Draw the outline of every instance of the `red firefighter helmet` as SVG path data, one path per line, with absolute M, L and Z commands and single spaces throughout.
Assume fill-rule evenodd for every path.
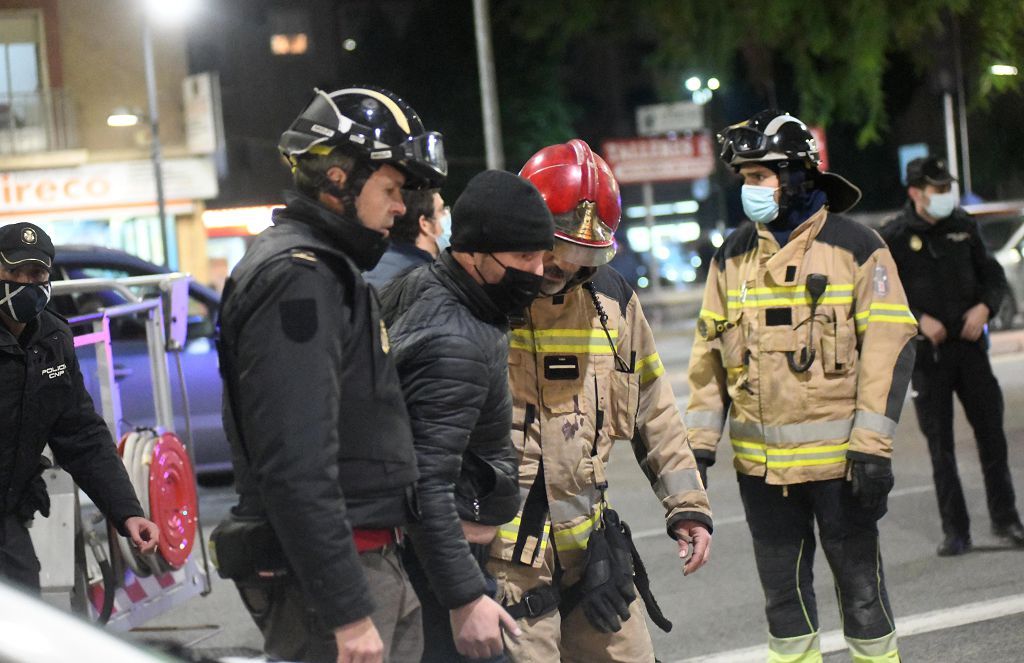
M 598 266 L 609 262 L 615 254 L 614 232 L 619 225 L 621 216 L 621 203 L 618 185 L 608 164 L 581 139 L 573 139 L 567 143 L 545 147 L 533 155 L 520 171 L 520 175 L 533 183 L 541 193 L 554 218 L 556 239 L 554 253 L 560 258 L 581 266 Z

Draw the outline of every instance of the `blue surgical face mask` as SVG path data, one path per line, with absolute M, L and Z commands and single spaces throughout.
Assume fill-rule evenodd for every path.
M 750 220 L 759 223 L 768 223 L 777 218 L 779 213 L 779 204 L 775 201 L 776 187 L 749 185 L 743 184 L 741 191 L 741 201 L 745 213 Z
M 447 248 L 450 246 L 450 242 L 452 231 L 452 221 L 450 211 L 446 207 L 444 212 L 440 219 L 442 230 L 441 234 L 437 237 L 436 241 L 439 251 L 443 252 Z
M 951 214 L 956 207 L 958 202 L 958 193 L 954 188 L 949 191 L 942 193 L 933 193 L 928 196 L 929 201 L 926 210 L 929 216 L 937 220 L 946 218 Z

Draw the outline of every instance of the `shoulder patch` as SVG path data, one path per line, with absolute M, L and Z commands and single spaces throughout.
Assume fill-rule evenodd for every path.
M 757 248 L 758 238 L 756 225 L 752 222 L 745 222 L 730 234 L 716 252 L 713 258 L 717 264 L 720 271 L 724 270 L 726 260 L 745 254 Z
M 845 216 L 830 214 L 814 240 L 840 248 L 852 253 L 858 265 L 863 265 L 875 251 L 886 246 L 882 239 L 871 229 Z
M 618 303 L 621 314 L 625 316 L 628 304 L 634 293 L 632 288 L 622 275 L 613 268 L 605 265 L 598 268 L 596 273 L 592 280 L 595 291 L 610 297 Z
M 294 264 L 300 264 L 309 267 L 315 267 L 319 261 L 316 255 L 309 250 L 296 248 L 291 250 L 290 255 L 291 262 Z
M 311 298 L 281 300 L 278 305 L 281 326 L 287 338 L 296 343 L 305 343 L 309 341 L 315 336 L 318 326 L 318 317 L 316 300 Z

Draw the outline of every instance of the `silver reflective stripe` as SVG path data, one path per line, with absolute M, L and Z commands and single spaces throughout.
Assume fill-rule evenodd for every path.
M 819 635 L 816 631 L 810 634 L 787 638 L 776 638 L 770 636 L 768 641 L 769 651 L 768 662 L 779 661 L 821 660 L 820 651 Z M 772 656 L 778 654 L 788 658 L 782 659 Z M 789 658 L 801 655 L 799 659 Z
M 591 507 L 599 501 L 597 488 L 589 485 L 582 494 L 563 500 L 549 502 L 549 507 L 551 518 L 553 522 L 563 523 L 579 517 L 585 517 L 591 515 Z
M 698 474 L 696 468 L 686 468 L 667 473 L 660 476 L 654 487 L 657 496 L 661 499 L 665 499 L 670 496 L 691 491 L 701 490 Z
M 898 423 L 895 421 L 883 415 L 867 411 L 859 410 L 855 413 L 853 428 L 862 428 L 879 434 L 885 437 L 892 437 L 896 430 Z
M 898 648 L 897 636 L 895 630 L 889 634 L 879 638 L 867 640 L 845 637 L 855 661 L 888 661 L 897 660 L 894 655 Z
M 715 411 L 707 410 L 695 410 L 691 411 L 687 411 L 684 416 L 684 423 L 689 428 L 709 428 L 720 432 L 724 425 L 724 412 L 720 410 Z
M 730 436 L 737 439 L 763 441 L 769 443 L 790 443 L 811 442 L 827 440 L 847 440 L 853 427 L 853 419 L 845 420 L 788 424 L 780 426 L 763 426 L 755 422 L 742 422 L 735 420 L 730 420 Z

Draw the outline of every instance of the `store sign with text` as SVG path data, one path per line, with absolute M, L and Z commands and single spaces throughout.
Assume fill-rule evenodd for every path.
M 72 168 L 0 172 L 0 222 L 20 219 L 10 218 L 20 216 L 27 220 L 44 217 L 51 220 L 63 218 L 80 218 L 99 211 L 110 213 L 120 210 L 156 214 L 156 190 L 152 162 L 144 160 L 90 164 Z M 207 158 L 166 159 L 163 164 L 164 191 L 167 205 L 180 209 L 192 206 L 193 201 L 215 198 L 219 192 L 213 161 Z

